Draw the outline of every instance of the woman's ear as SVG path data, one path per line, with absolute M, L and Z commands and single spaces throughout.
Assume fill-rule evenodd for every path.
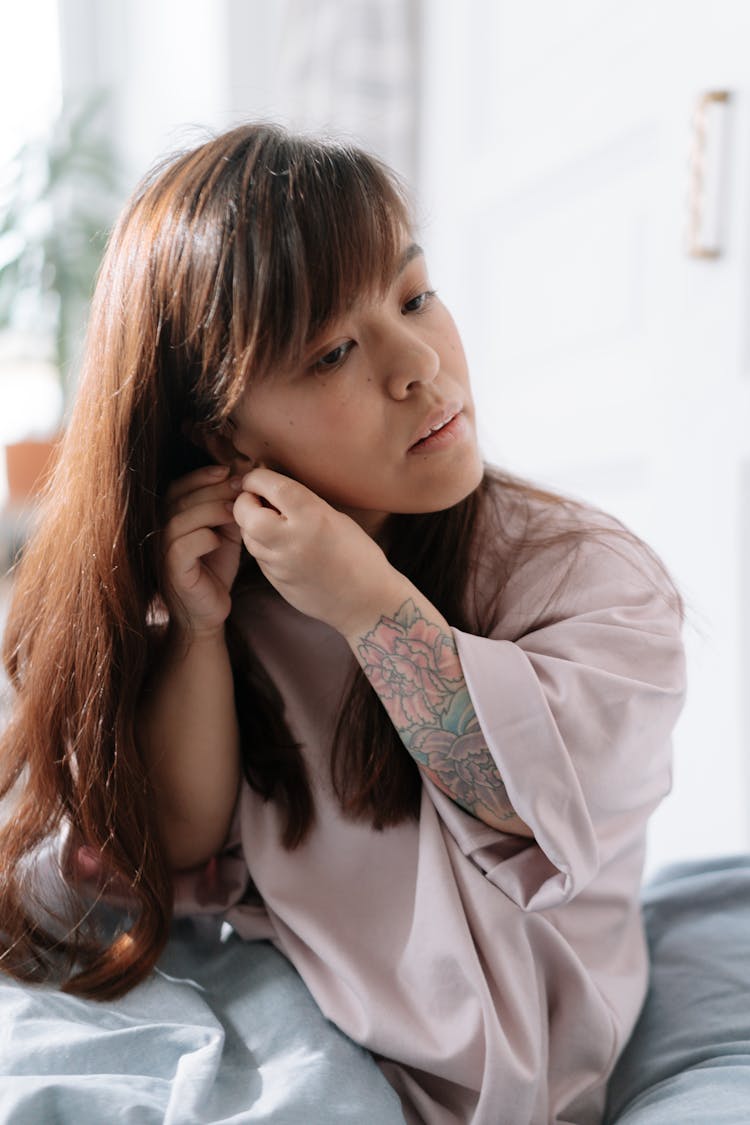
M 227 422 L 220 430 L 204 428 L 193 422 L 185 422 L 182 427 L 184 436 L 195 446 L 205 451 L 216 463 L 229 466 L 234 474 L 240 474 L 249 471 L 256 463 L 253 459 L 242 453 L 235 445 L 233 439 L 233 430 L 231 422 Z

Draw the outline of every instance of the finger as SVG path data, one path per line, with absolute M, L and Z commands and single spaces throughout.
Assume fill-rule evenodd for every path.
M 229 474 L 229 466 L 217 465 L 209 465 L 193 471 L 171 482 L 166 491 L 164 499 L 168 502 L 172 502 L 182 496 L 199 488 L 217 483 L 228 478 Z
M 214 500 L 226 502 L 233 501 L 241 490 L 241 477 L 232 477 L 217 484 L 205 486 L 183 494 L 172 499 L 164 505 L 164 522 L 167 522 L 183 511 Z
M 179 589 L 190 590 L 197 582 L 201 574 L 200 560 L 222 546 L 219 534 L 207 527 L 202 527 L 189 535 L 183 536 L 171 544 L 165 554 L 165 560 L 172 584 Z
M 264 505 L 259 497 L 253 494 L 244 492 L 236 500 L 234 506 L 234 517 L 242 532 L 242 536 L 246 543 L 250 540 L 258 544 L 269 546 L 278 539 L 279 532 L 283 530 L 287 521 L 276 509 Z
M 252 493 L 271 504 L 282 516 L 289 516 L 316 495 L 301 483 L 288 476 L 265 467 L 259 467 L 252 470 L 242 478 L 243 492 Z
M 217 529 L 217 533 L 222 540 L 228 540 L 235 543 L 239 543 L 243 540 L 241 530 L 232 514 L 231 522 L 222 526 Z
M 241 490 L 234 500 L 234 512 L 237 517 L 238 511 L 248 515 L 254 511 L 266 511 L 271 510 L 260 495 L 256 493 Z
M 215 528 L 234 523 L 234 517 L 231 501 L 214 500 L 186 508 L 174 516 L 167 524 L 164 529 L 162 539 L 163 544 L 166 549 L 176 540 L 190 534 L 202 527 Z

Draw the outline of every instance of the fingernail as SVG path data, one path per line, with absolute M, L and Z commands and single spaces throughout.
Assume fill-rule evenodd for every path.
M 207 468 L 207 473 L 213 477 L 218 478 L 225 476 L 229 471 L 227 466 L 217 465 L 212 465 Z
M 224 506 L 227 511 L 233 515 L 234 515 L 234 503 L 232 502 L 226 502 Z
M 230 479 L 228 483 L 230 487 L 235 491 L 239 492 L 242 488 L 242 477 L 236 476 Z

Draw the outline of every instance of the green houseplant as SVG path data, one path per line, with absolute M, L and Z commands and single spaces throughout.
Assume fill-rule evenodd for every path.
M 75 375 L 72 362 L 113 212 L 113 200 L 117 187 L 117 168 L 111 144 L 96 122 L 105 99 L 99 92 L 74 108 L 65 108 L 46 133 L 24 144 L 10 163 L 0 201 L 0 329 L 15 329 L 45 336 L 51 343 L 52 354 L 68 400 Z
M 17 361 L 22 361 L 24 348 L 45 353 L 57 373 L 62 393 L 63 417 L 76 381 L 76 355 L 81 341 L 89 301 L 114 208 L 118 177 L 113 147 L 97 122 L 105 97 L 100 92 L 73 107 L 66 107 L 45 134 L 24 143 L 3 173 L 0 185 L 0 335 L 21 343 Z

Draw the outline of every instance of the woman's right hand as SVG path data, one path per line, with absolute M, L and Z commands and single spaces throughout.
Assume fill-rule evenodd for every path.
M 215 634 L 222 628 L 231 608 L 231 588 L 238 570 L 242 543 L 240 530 L 232 514 L 232 505 L 238 494 L 240 481 L 229 477 L 229 468 L 213 465 L 195 471 L 173 482 L 167 490 L 165 512 L 166 520 L 162 536 L 162 550 L 166 570 L 168 606 L 172 622 L 183 632 L 192 637 Z

